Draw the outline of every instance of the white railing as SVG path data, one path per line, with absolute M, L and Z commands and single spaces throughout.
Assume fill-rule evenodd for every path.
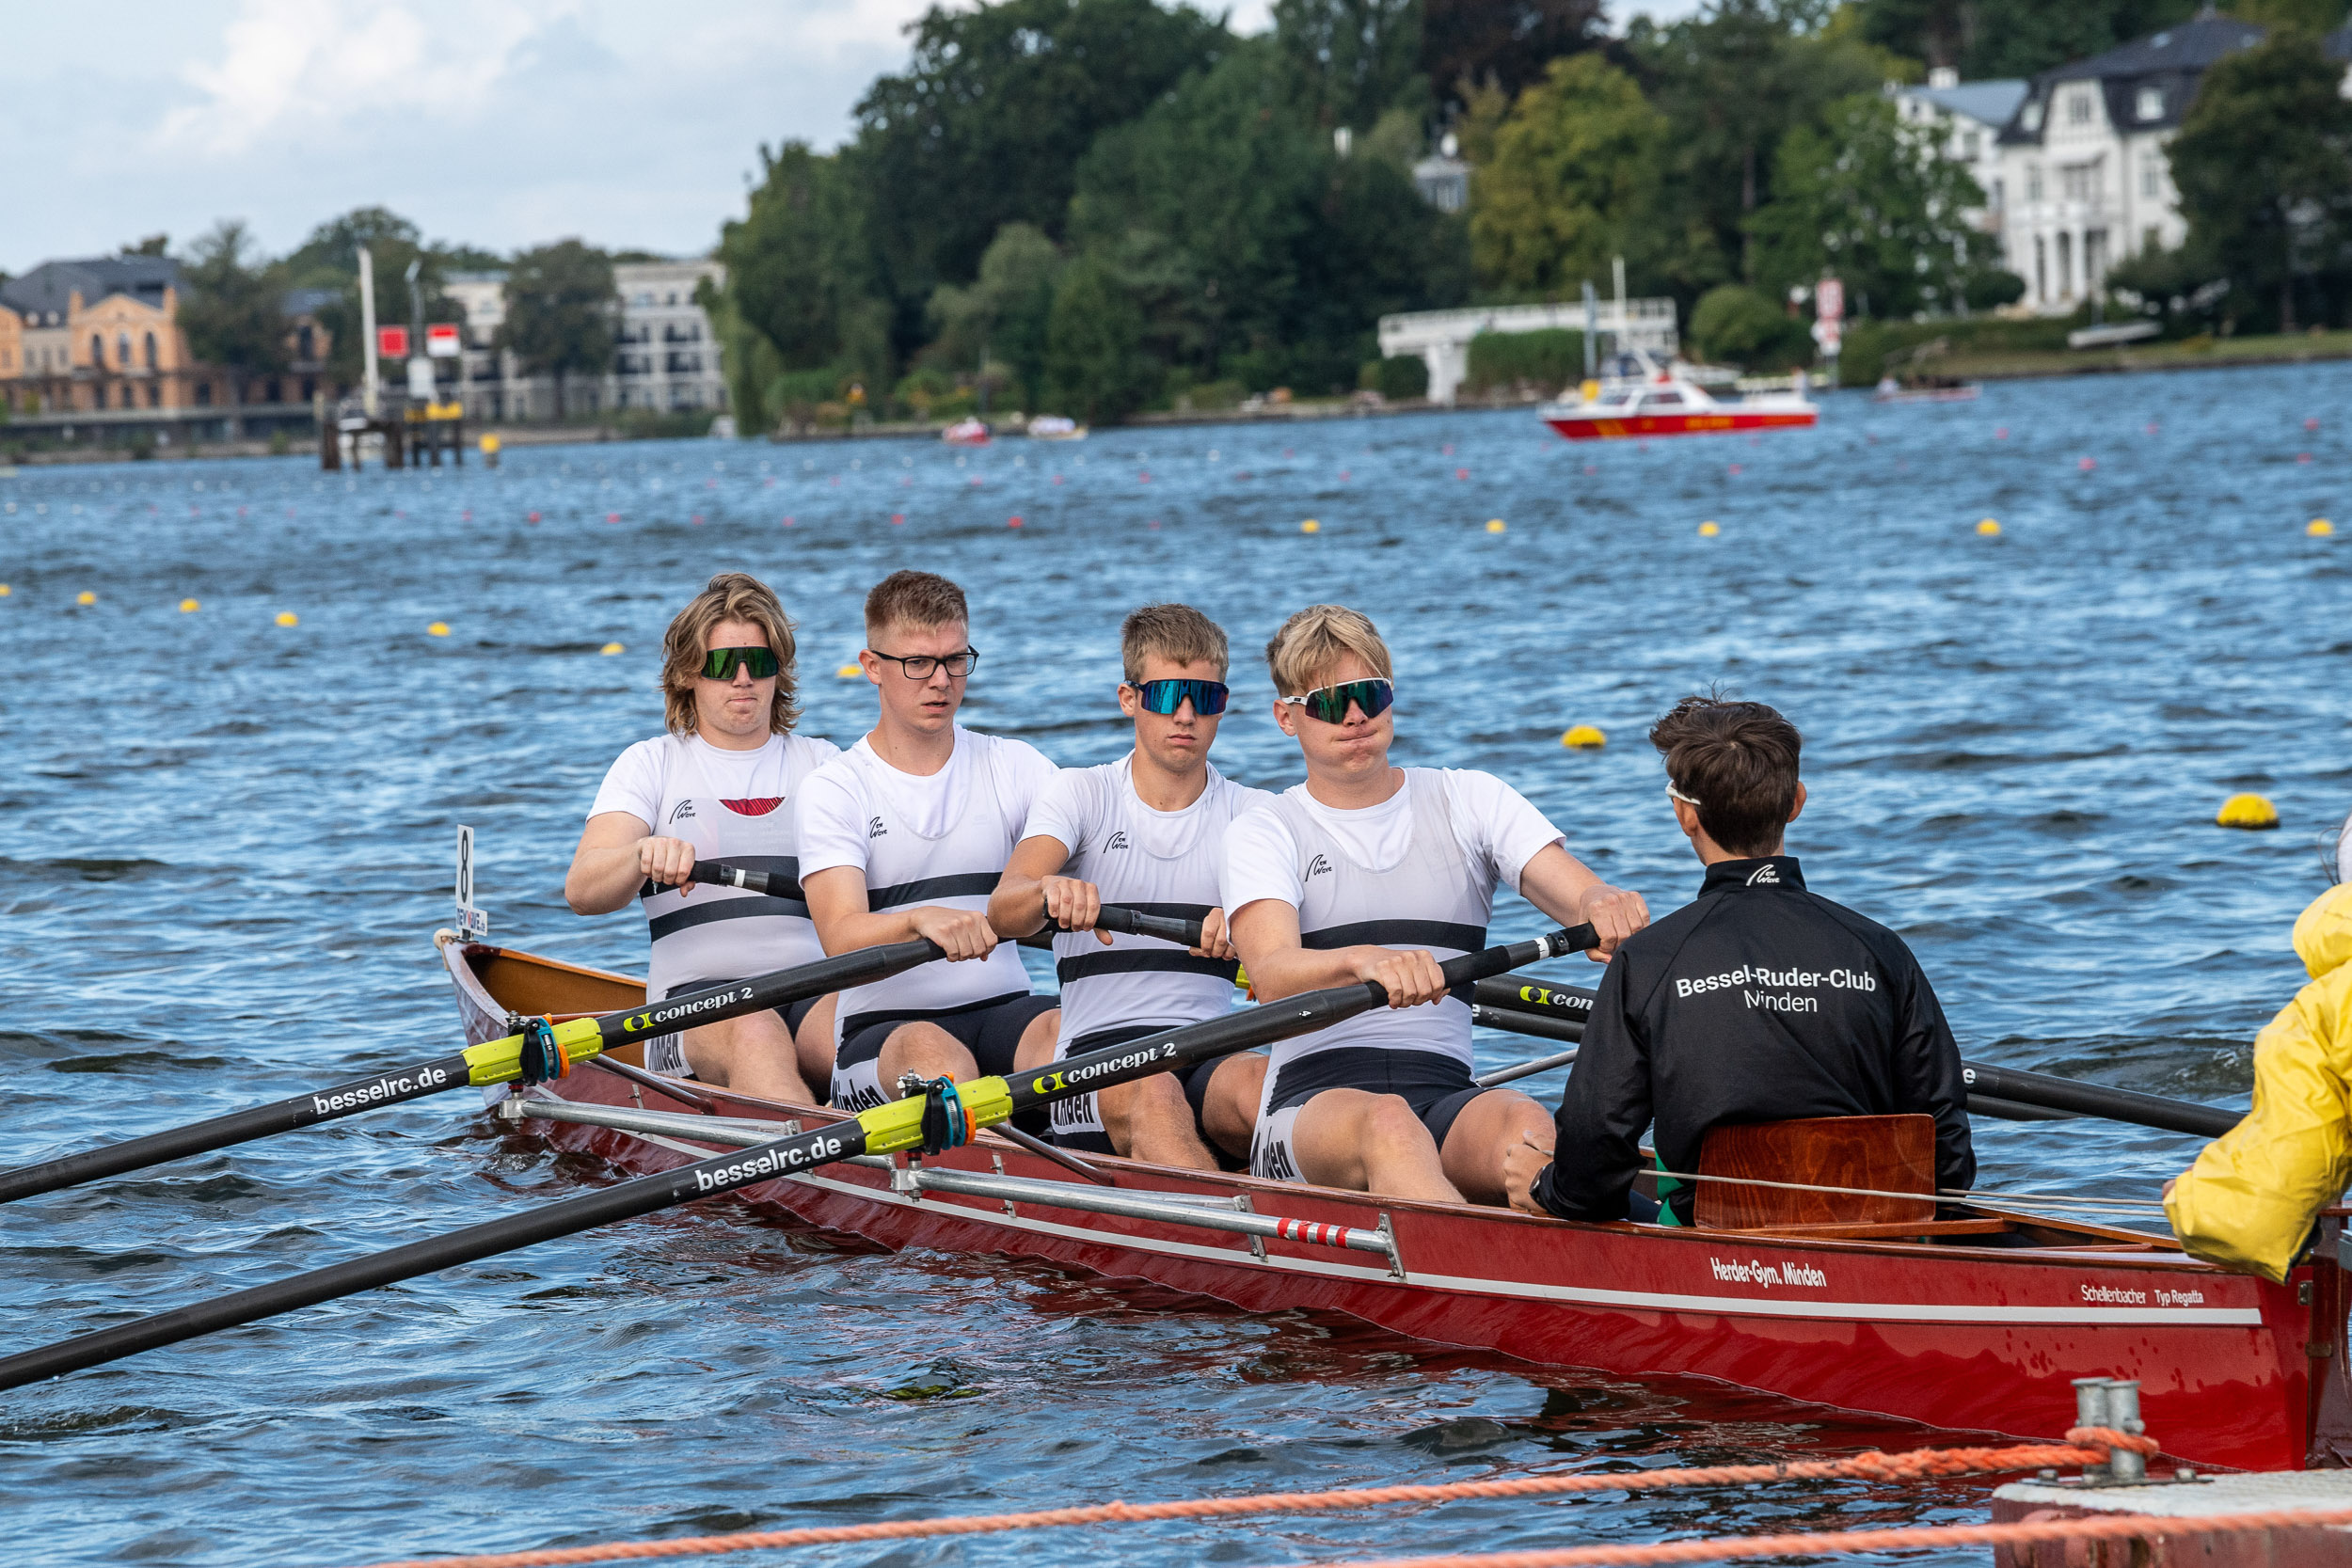
M 1520 333 L 1555 329 L 1583 330 L 1587 325 L 1585 306 L 1580 301 L 1529 306 L 1507 306 L 1392 314 L 1379 318 L 1377 338 L 1383 356 L 1417 355 L 1429 366 L 1429 399 L 1450 404 L 1466 374 L 1470 341 L 1484 333 Z M 1676 303 L 1670 298 L 1630 299 L 1620 305 L 1614 298 L 1597 303 L 1592 325 L 1620 350 L 1643 349 L 1661 360 L 1673 357 L 1678 351 Z

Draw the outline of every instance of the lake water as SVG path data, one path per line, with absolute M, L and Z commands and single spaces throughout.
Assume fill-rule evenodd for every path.
M 976 603 L 970 720 L 1081 765 L 1118 754 L 1116 626 L 1143 599 L 1181 596 L 1221 619 L 1242 657 L 1217 760 L 1252 784 L 1295 778 L 1254 652 L 1289 610 L 1321 598 L 1365 608 L 1398 650 L 1402 760 L 1494 769 L 1549 811 L 1587 862 L 1668 909 L 1698 883 L 1642 732 L 1678 695 L 1719 683 L 1780 706 L 1804 729 L 1811 802 L 1791 839 L 1814 886 L 1895 927 L 1916 946 L 1972 1057 L 2243 1105 L 2253 1034 L 2300 982 L 2287 930 L 2324 882 L 2315 839 L 2348 809 L 2346 548 L 2303 530 L 2345 506 L 2347 366 L 1994 386 L 1974 404 L 1883 408 L 1841 393 L 1814 432 L 1572 449 L 1522 411 L 1099 435 L 1080 445 L 668 443 L 510 450 L 502 468 L 323 476 L 302 459 L 28 469 L 0 481 L 0 1088 L 9 1164 L 168 1126 L 453 1049 L 457 1019 L 428 934 L 448 920 L 455 827 L 479 831 L 479 893 L 501 942 L 581 962 L 642 969 L 642 922 L 572 917 L 559 886 L 583 812 L 613 754 L 660 727 L 656 653 L 667 617 L 716 568 L 765 575 L 801 620 L 808 731 L 849 741 L 869 722 L 867 687 L 832 673 L 856 650 L 864 589 L 902 564 L 951 574 Z M 1542 1370 L 1304 1314 L 1263 1316 L 987 1259 L 851 1252 L 723 1205 L 678 1211 L 15 1392 L 0 1402 L 0 1539 L 49 1564 L 321 1562 L 1088 1502 L 1820 1454 L 1924 1434 L 1697 1384 Z M 606 1174 L 502 1134 L 453 1095 L 0 1210 L 0 1336 L 20 1349 L 548 1200 Z M 1279 1561 L 1983 1516 L 1989 1481 L 1503 1503 L 795 1553 L 794 1563 Z M 1986 1183 L 2144 1196 L 2194 1155 L 2194 1140 L 2113 1126 L 1979 1124 Z M 2277 800 L 2283 832 L 2212 827 L 2221 799 L 2251 788 Z M 1577 721 L 1608 731 L 1600 752 L 1557 743 Z M 1551 1048 L 1488 1036 L 1497 1063 Z

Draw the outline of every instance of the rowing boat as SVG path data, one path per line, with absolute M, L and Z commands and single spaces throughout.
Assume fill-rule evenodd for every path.
M 1117 1280 L 1140 1280 L 1256 1310 L 1334 1310 L 1413 1338 L 1624 1375 L 1689 1374 L 1795 1400 L 1956 1430 L 2048 1438 L 2074 1424 L 2069 1376 L 2137 1378 L 2150 1428 L 2175 1458 L 2208 1466 L 2278 1470 L 2352 1459 L 2352 1385 L 2345 1382 L 2347 1273 L 2335 1262 L 2346 1210 L 2323 1218 L 2323 1246 L 2282 1285 L 2210 1267 L 2152 1235 L 1978 1205 L 1957 1219 L 1731 1229 L 1571 1223 L 1482 1207 L 1425 1203 L 1088 1155 L 1091 1176 L 989 1133 L 944 1156 L 840 1164 L 742 1190 L 747 1202 L 883 1245 L 1036 1258 Z M 619 1069 L 586 1065 L 511 1097 L 497 1112 L 633 1174 L 667 1170 L 773 1135 L 780 1121 L 812 1130 L 844 1119 L 842 1113 L 649 1079 L 632 1045 L 608 1054 Z M 508 1035 L 514 1015 L 578 1016 L 639 1006 L 643 981 L 442 934 L 438 940 L 470 1043 Z

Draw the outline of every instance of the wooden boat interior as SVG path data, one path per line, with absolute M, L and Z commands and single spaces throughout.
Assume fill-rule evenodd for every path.
M 2137 1230 L 2005 1210 L 1979 1203 L 1944 1206 L 1959 1217 L 1937 1219 L 1934 1198 L 1877 1197 L 1702 1181 L 1694 1201 L 1695 1225 L 1681 1233 L 1867 1245 L 2053 1249 L 2073 1253 L 2178 1255 L 2169 1239 Z M 1708 1135 L 1698 1174 L 1789 1182 L 1806 1188 L 1856 1187 L 1879 1192 L 1933 1194 L 1933 1120 L 1925 1116 L 1820 1118 L 1717 1129 Z M 564 1020 L 638 1006 L 646 999 L 643 979 L 504 948 L 467 942 L 454 973 L 492 1010 Z M 1089 1154 L 1088 1163 L 1146 1185 L 1158 1166 L 1116 1156 Z M 758 1113 L 807 1114 L 811 1109 L 697 1085 L 708 1093 Z M 642 1069 L 643 1046 L 631 1043 L 609 1054 Z M 1645 1171 L 1636 1188 L 1655 1196 L 1655 1177 Z

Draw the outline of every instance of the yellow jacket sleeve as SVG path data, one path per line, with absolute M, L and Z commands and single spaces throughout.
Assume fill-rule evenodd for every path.
M 2313 977 L 2256 1037 L 2253 1108 L 2240 1124 L 2203 1150 L 2166 1201 L 2167 1213 L 2184 1247 L 2198 1258 L 2282 1282 L 2319 1210 L 2338 1199 L 2352 1178 L 2352 884 L 2332 889 L 2303 913 L 2295 930 L 2296 945 Z

